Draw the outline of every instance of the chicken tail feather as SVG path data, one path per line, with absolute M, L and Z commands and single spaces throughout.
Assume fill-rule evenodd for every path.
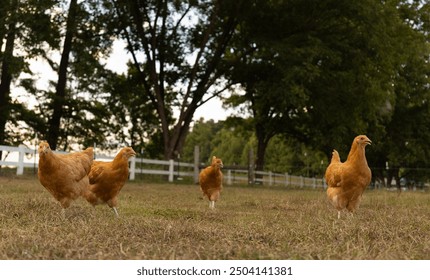
M 336 162 L 340 162 L 340 157 L 338 152 L 336 151 L 338 150 L 333 150 L 332 155 L 331 163 Z

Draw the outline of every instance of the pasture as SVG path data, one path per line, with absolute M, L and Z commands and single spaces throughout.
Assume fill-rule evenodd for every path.
M 360 209 L 353 218 L 344 211 L 339 221 L 336 212 L 329 204 L 322 189 L 295 189 L 241 186 L 225 187 L 214 211 L 209 210 L 207 200 L 202 200 L 198 185 L 156 184 L 141 182 L 127 182 L 119 198 L 119 218 L 105 205 L 100 205 L 95 208 L 82 199 L 78 199 L 66 212 L 66 219 L 61 218 L 60 206 L 40 184 L 36 178 L 0 177 L 0 259 L 205 259 L 430 259 L 430 193 L 414 192 L 404 192 L 400 194 L 394 192 L 366 190 Z

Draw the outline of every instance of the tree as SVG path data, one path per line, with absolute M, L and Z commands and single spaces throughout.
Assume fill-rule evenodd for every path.
M 376 166 L 374 174 L 381 182 L 386 176 L 389 187 L 393 177 L 396 181 L 397 187 L 400 188 L 400 177 L 406 177 L 411 180 L 422 181 L 430 176 L 423 172 L 423 167 L 428 167 L 428 160 L 430 153 L 428 146 L 430 135 L 426 128 L 427 124 L 426 120 L 430 117 L 430 91 L 429 87 L 430 81 L 430 69 L 428 53 L 430 53 L 429 34 L 430 21 L 428 17 L 430 4 L 419 1 L 399 1 L 399 14 L 404 24 L 401 33 L 403 45 L 399 55 L 402 59 L 393 78 L 394 98 L 391 104 L 392 110 L 392 116 L 383 124 L 385 128 L 385 135 L 375 148 L 375 153 L 372 159 Z
M 200 158 L 202 162 L 208 163 L 213 155 L 220 157 L 223 161 L 225 168 L 238 167 L 246 169 L 250 149 L 256 150 L 256 140 L 255 133 L 250 129 L 246 129 L 247 125 L 242 122 L 252 123 L 252 119 L 245 120 L 231 119 L 215 123 L 213 120 L 205 121 L 201 119 L 195 123 L 187 138 L 181 160 L 188 162 L 192 162 L 194 158 L 194 146 L 200 146 Z M 326 156 L 323 152 L 312 149 L 297 141 L 290 140 L 288 141 L 281 135 L 275 135 L 269 144 L 266 152 L 267 160 L 265 166 L 265 170 L 281 173 L 287 173 L 296 175 L 311 176 L 323 176 L 327 162 Z
M 235 33 L 239 15 L 243 12 L 246 1 L 174 1 L 161 0 L 157 1 L 130 1 L 126 3 L 115 1 L 116 9 L 120 23 L 122 36 L 127 42 L 134 64 L 140 75 L 140 82 L 145 89 L 144 93 L 148 95 L 159 119 L 162 132 L 165 159 L 173 158 L 175 154 L 181 151 L 194 113 L 197 108 L 209 100 L 218 96 L 230 87 L 230 83 L 225 83 L 223 76 L 228 69 L 222 62 L 230 42 Z M 179 114 L 174 123 L 169 122 L 175 112 Z M 140 61 L 139 54 L 143 57 Z
M 102 143 L 108 133 L 110 117 L 105 109 L 106 103 L 102 97 L 105 93 L 101 91 L 111 72 L 105 68 L 101 61 L 110 50 L 113 34 L 108 27 L 109 10 L 101 8 L 101 1 L 87 1 L 79 3 L 73 0 L 69 2 L 69 8 L 64 7 L 64 2 L 52 2 L 48 8 L 52 10 L 65 9 L 70 13 L 62 13 L 54 12 L 43 30 L 39 30 L 39 34 L 44 34 L 45 30 L 53 30 L 52 35 L 59 39 L 42 46 L 38 59 L 48 64 L 57 75 L 57 81 L 50 80 L 49 85 L 42 88 L 36 86 L 37 77 L 33 77 L 22 79 L 21 84 L 29 93 L 35 96 L 38 102 L 37 106 L 31 109 L 23 108 L 19 113 L 21 117 L 26 117 L 26 123 L 39 134 L 40 139 L 47 139 L 54 150 L 60 146 L 65 149 L 71 144 L 79 143 L 85 146 L 92 146 L 94 142 Z M 61 57 L 60 62 L 56 61 L 52 53 L 59 53 Z M 64 41 L 61 49 L 59 42 L 62 37 Z M 45 80 L 47 75 L 43 73 Z
M 0 8 L 0 25 L 5 27 L 1 29 L 0 46 L 1 51 L 4 38 L 6 42 L 4 50 L 1 54 L 1 67 L 0 90 L 0 145 L 5 144 L 5 133 L 6 123 L 9 119 L 10 107 L 10 88 L 12 80 L 12 75 L 17 73 L 17 69 L 13 69 L 14 63 L 17 63 L 17 58 L 15 58 L 13 53 L 15 45 L 15 39 L 17 31 L 16 29 L 18 13 L 18 0 L 10 0 L 6 4 Z
M 234 128 L 224 127 L 217 133 L 213 139 L 212 144 L 213 147 L 211 152 L 210 157 L 206 158 L 205 162 L 209 162 L 209 159 L 214 155 L 221 158 L 225 166 L 237 166 L 246 167 L 248 164 L 249 149 L 255 149 L 255 145 L 256 143 L 254 133 L 251 131 L 246 132 L 240 131 Z
M 205 122 L 203 119 L 201 119 L 194 122 L 194 124 L 187 137 L 187 141 L 184 145 L 183 151 L 181 155 L 181 159 L 187 162 L 194 162 L 194 147 L 199 145 L 200 157 L 201 162 L 207 162 L 212 157 L 213 151 L 216 146 L 214 145 L 213 141 L 217 134 L 223 127 L 223 122 L 215 122 L 211 120 Z
M 20 74 L 32 75 L 28 61 L 43 53 L 43 44 L 50 44 L 55 45 L 57 42 L 56 38 L 57 32 L 51 28 L 50 21 L 50 16 L 47 12 L 52 5 L 57 1 L 53 0 L 28 1 L 24 4 L 17 0 L 2 1 L 0 9 L 0 56 L 1 70 L 0 93 L 0 144 L 10 144 L 21 143 L 23 139 L 21 134 L 15 134 L 13 128 L 18 122 L 23 121 L 31 120 L 34 115 L 26 109 L 24 105 L 11 97 L 11 88 Z
M 401 36 L 403 25 L 394 2 L 361 1 L 356 5 L 344 6 L 344 12 L 349 18 L 341 17 L 337 21 L 327 18 L 320 34 L 329 34 L 334 29 L 339 30 L 322 41 L 322 52 L 315 58 L 315 62 L 321 74 L 309 84 L 310 96 L 307 108 L 309 112 L 309 122 L 318 129 L 308 130 L 315 145 L 330 153 L 334 146 L 346 153 L 349 149 L 351 140 L 358 134 L 369 134 L 374 141 L 383 138 L 384 132 L 383 124 L 392 114 L 391 107 L 394 97 L 394 91 L 392 79 L 401 63 L 402 40 L 406 39 Z M 341 14 L 335 13 L 332 18 L 338 18 Z
M 241 82 L 246 92 L 230 100 L 235 106 L 246 102 L 252 113 L 258 141 L 257 168 L 262 171 L 264 165 L 265 149 L 274 135 L 281 134 L 297 139 L 329 154 L 334 147 L 345 146 L 346 150 L 350 144 L 349 139 L 374 127 L 381 128 L 383 121 L 389 117 L 391 113 L 385 105 L 393 100 L 392 78 L 399 64 L 398 53 L 401 49 L 399 32 L 403 24 L 398 15 L 395 4 L 386 2 L 364 1 L 354 2 L 339 0 L 328 0 L 324 1 L 285 1 L 277 2 L 257 1 L 256 8 L 248 19 L 241 24 L 242 40 L 237 40 L 232 56 L 236 53 L 248 53 L 245 59 L 231 59 L 238 62 L 232 75 L 233 80 Z
M 205 122 L 203 119 L 199 119 L 194 125 L 188 136 L 181 155 L 181 159 L 185 161 L 192 162 L 194 158 L 194 147 L 199 145 L 200 151 L 200 158 L 201 162 L 207 163 L 211 161 L 212 156 L 216 156 L 222 159 L 225 167 L 237 166 L 245 167 L 248 163 L 248 155 L 249 149 L 254 148 L 255 144 L 255 138 L 252 131 L 243 129 L 240 127 L 234 127 L 224 121 L 215 122 L 211 120 Z
M 327 164 L 328 164 L 326 156 L 322 151 L 315 150 L 296 140 L 291 139 L 287 139 L 282 135 L 276 135 L 271 140 L 267 148 L 266 153 L 267 160 L 265 162 L 265 170 L 281 173 L 283 172 L 295 175 L 299 175 L 309 177 L 323 177 Z
M 148 97 L 144 92 L 145 90 L 139 82 L 139 74 L 133 65 L 129 64 L 128 72 L 125 74 L 120 74 L 112 73 L 107 77 L 105 86 L 102 91 L 110 94 L 104 97 L 107 103 L 103 107 L 107 112 L 110 117 L 110 124 L 109 128 L 111 139 L 114 135 L 118 142 L 123 143 L 128 143 L 139 153 L 144 151 L 145 157 L 158 158 L 163 152 L 159 140 L 160 130 L 157 117 Z

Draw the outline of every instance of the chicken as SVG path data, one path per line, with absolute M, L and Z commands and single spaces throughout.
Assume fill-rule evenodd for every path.
M 209 200 L 209 207 L 213 210 L 215 206 L 215 202 L 219 199 L 221 190 L 222 190 L 222 185 L 223 175 L 220 169 L 224 167 L 221 159 L 213 155 L 211 165 L 202 170 L 199 175 L 199 181 L 201 190 L 203 194 L 207 196 Z
M 90 184 L 89 188 L 90 192 L 86 198 L 94 207 L 95 205 L 105 203 L 113 209 L 117 217 L 119 216 L 116 208 L 118 203 L 117 198 L 127 179 L 128 179 L 129 171 L 128 162 L 129 158 L 136 155 L 136 152 L 130 147 L 125 147 L 117 154 L 113 161 L 110 162 L 94 161 L 91 167 L 91 170 L 89 174 L 89 180 Z
M 360 135 L 354 138 L 347 160 L 343 163 L 341 162 L 339 154 L 335 149 L 333 152 L 331 162 L 326 169 L 325 178 L 328 185 L 327 192 L 328 199 L 337 210 L 339 220 L 341 210 L 346 209 L 352 213 L 357 209 L 360 203 L 362 195 L 365 189 L 371 183 L 371 171 L 368 166 L 365 154 L 365 147 L 373 142 L 365 135 Z
M 93 148 L 90 147 L 83 151 L 69 154 L 54 154 L 48 143 L 44 141 L 40 143 L 38 150 L 39 154 L 38 177 L 40 182 L 62 206 L 62 213 L 64 218 L 66 208 L 70 206 L 71 202 L 81 196 L 85 196 L 85 194 L 88 190 L 89 182 L 88 174 L 90 171 L 91 165 L 93 161 Z

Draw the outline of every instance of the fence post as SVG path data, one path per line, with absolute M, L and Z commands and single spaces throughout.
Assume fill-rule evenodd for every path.
M 285 187 L 288 187 L 289 183 L 289 177 L 288 173 L 285 173 Z
M 314 177 L 313 178 L 313 188 L 316 188 L 317 179 Z
M 270 170 L 269 172 L 269 186 L 272 186 L 273 184 L 273 174 Z
M 21 144 L 20 144 L 18 148 L 19 148 L 19 157 L 17 171 L 17 175 L 23 175 L 24 171 L 24 162 L 25 148 L 27 147 Z
M 300 176 L 300 187 L 303 188 L 305 183 L 304 181 L 305 181 L 303 176 Z
M 230 168 L 227 172 L 227 185 L 232 185 L 232 177 Z
M 174 161 L 175 160 L 171 159 L 169 161 L 169 175 L 168 180 L 169 182 L 173 182 L 174 180 Z
M 255 171 L 254 164 L 255 166 L 254 159 L 253 149 L 251 149 L 249 150 L 248 159 L 248 184 L 250 185 L 254 185 L 255 181 Z
M 199 146 L 196 145 L 194 148 L 194 183 L 197 184 L 199 183 L 199 177 L 200 169 L 199 171 L 200 157 Z
M 136 164 L 136 159 L 135 157 L 131 157 L 130 168 L 130 180 L 135 180 Z

